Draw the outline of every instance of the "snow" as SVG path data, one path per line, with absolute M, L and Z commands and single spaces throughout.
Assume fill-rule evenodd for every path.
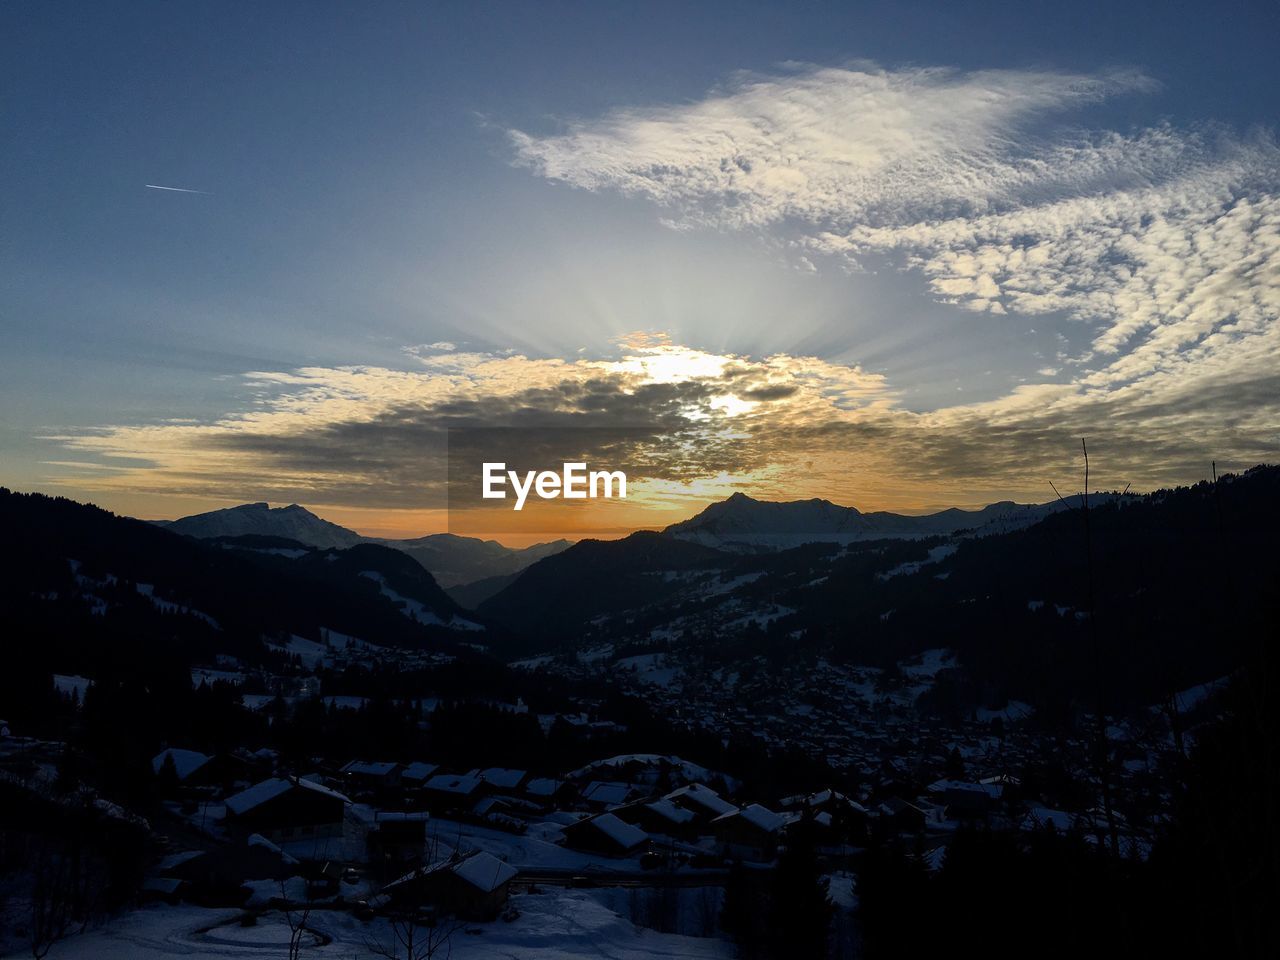
M 584 960 L 606 956 L 620 960 L 650 960 L 730 958 L 735 955 L 733 945 L 723 940 L 660 933 L 640 927 L 605 905 L 591 891 L 551 889 L 540 895 L 514 895 L 510 901 L 520 914 L 516 921 L 468 925 L 468 932 L 455 935 L 449 943 L 451 960 Z M 284 955 L 289 930 L 281 914 L 270 911 L 249 928 L 239 925 L 240 910 L 155 905 L 123 915 L 107 924 L 56 946 L 52 955 L 100 960 L 168 960 L 180 957 L 217 957 L 221 960 L 251 960 Z M 390 931 L 381 920 L 365 924 L 343 911 L 312 911 L 308 925 L 318 936 L 304 941 L 304 955 L 324 960 L 368 960 L 376 955 L 367 946 L 370 939 L 390 940 Z M 12 960 L 29 956 L 29 949 L 13 953 Z M 278 885 L 269 883 L 278 897 Z
M 402 779 L 406 780 L 423 782 L 439 768 L 439 765 L 420 761 L 416 761 L 407 765 L 402 772 Z
M 526 775 L 526 771 L 494 767 L 479 771 L 478 778 L 492 786 L 503 789 L 515 789 Z
M 431 777 L 424 785 L 426 789 L 440 792 L 464 795 L 474 792 L 480 786 L 481 781 L 478 777 L 467 775 L 461 776 L 442 774 Z
M 53 679 L 55 687 L 61 695 L 70 697 L 74 691 L 78 699 L 82 701 L 88 688 L 92 685 L 93 681 L 82 676 L 76 675 L 62 675 L 54 674 Z
M 739 810 L 730 811 L 716 818 L 715 822 L 722 822 L 734 817 L 739 817 L 759 829 L 768 833 L 775 833 L 781 830 L 785 824 L 785 819 L 779 814 L 766 808 L 759 804 L 752 803 Z
M 627 823 L 611 813 L 605 813 L 597 816 L 590 821 L 591 825 L 612 839 L 622 848 L 629 850 L 645 842 L 648 838 L 647 833 L 635 826 Z
M 137 593 L 149 599 L 158 610 L 164 613 L 179 613 L 191 616 L 204 621 L 215 629 L 221 630 L 220 623 L 210 615 L 184 605 L 164 600 L 156 596 L 154 592 L 155 588 L 153 584 L 141 583 L 135 583 Z
M 225 806 L 231 814 L 240 815 L 295 788 L 305 789 L 350 803 L 349 799 L 342 794 L 312 781 L 304 779 L 289 780 L 278 778 L 269 778 L 242 791 L 226 799 Z
M 393 772 L 397 766 L 396 762 L 386 761 L 381 762 L 373 761 L 352 760 L 342 767 L 341 772 L 345 774 L 352 774 L 364 776 L 384 777 Z
M 398 606 L 402 613 L 410 619 L 422 624 L 444 626 L 457 630 L 482 631 L 486 628 L 482 625 L 455 615 L 446 623 L 439 615 L 429 609 L 420 601 L 404 596 L 389 586 L 384 575 L 376 571 L 362 571 L 361 575 L 379 584 L 380 592 Z
M 958 662 L 953 652 L 946 649 L 928 649 L 918 656 L 918 663 L 904 662 L 899 665 L 902 673 L 906 676 L 913 678 L 934 678 L 941 670 L 954 668 Z
M 212 757 L 196 751 L 170 748 L 156 755 L 152 761 L 153 772 L 159 773 L 164 763 L 166 757 L 172 757 L 175 770 L 178 780 L 186 780 L 190 775 L 210 761 Z
M 516 876 L 518 870 L 483 850 L 466 858 L 451 868 L 453 873 L 482 892 L 490 892 L 499 888 Z
M 723 815 L 737 810 L 736 806 L 720 797 L 718 793 L 709 787 L 699 783 L 695 783 L 675 790 L 666 795 L 662 799 L 682 802 L 692 803 L 706 811 L 719 815 Z
M 997 710 L 981 708 L 976 711 L 977 719 L 981 722 L 989 722 L 994 719 L 999 718 L 1006 722 L 1012 722 L 1027 719 L 1034 713 L 1034 708 L 1029 704 L 1011 699 L 1004 708 Z

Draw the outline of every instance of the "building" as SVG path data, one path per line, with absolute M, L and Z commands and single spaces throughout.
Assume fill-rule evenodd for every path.
M 735 805 L 725 800 L 712 788 L 700 783 L 693 783 L 666 794 L 662 799 L 669 801 L 678 806 L 693 812 L 700 822 L 706 822 L 737 810 Z
M 619 819 L 636 826 L 648 833 L 684 840 L 689 840 L 697 836 L 699 831 L 699 818 L 693 811 L 666 799 L 660 799 L 630 804 L 612 811 Z
M 399 764 L 387 761 L 352 760 L 342 767 L 340 772 L 345 782 L 354 789 L 375 790 L 394 788 L 400 785 L 402 768 Z
M 517 869 L 486 852 L 480 851 L 446 860 L 416 871 L 388 885 L 383 891 L 391 903 L 401 909 L 412 909 L 432 905 L 465 919 L 490 920 L 497 916 L 507 901 L 510 883 L 517 873 Z
M 342 837 L 345 812 L 349 799 L 341 793 L 309 780 L 292 777 L 266 779 L 226 799 L 226 827 L 233 837 L 246 837 L 256 833 L 276 843 L 298 840 Z
M 710 825 L 722 855 L 729 858 L 753 862 L 770 862 L 776 857 L 778 843 L 786 821 L 781 815 L 754 803 L 715 818 Z
M 591 817 L 585 818 L 564 828 L 563 833 L 566 847 L 582 851 L 617 857 L 627 856 L 638 852 L 649 840 L 648 835 L 641 829 L 624 821 L 612 813 L 604 813 Z

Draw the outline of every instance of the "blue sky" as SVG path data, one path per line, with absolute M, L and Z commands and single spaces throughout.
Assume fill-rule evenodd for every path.
M 942 217 L 1040 209 L 1052 200 L 1109 198 L 1140 183 L 1158 188 L 1237 163 L 1245 172 L 1212 180 L 1231 198 L 1185 231 L 1202 237 L 1243 198 L 1255 213 L 1241 239 L 1260 269 L 1209 287 L 1250 284 L 1248 329 L 1223 347 L 1211 338 L 1240 317 L 1238 304 L 1195 322 L 1193 337 L 1223 365 L 1198 405 L 1172 395 L 1158 413 L 1130 411 L 1135 432 L 1152 416 L 1179 441 L 1120 462 L 1116 478 L 1151 483 L 1185 478 L 1198 456 L 1171 419 L 1190 402 L 1207 431 L 1217 418 L 1237 428 L 1218 459 L 1244 464 L 1275 451 L 1275 433 L 1249 427 L 1269 386 L 1255 371 L 1276 326 L 1267 238 L 1275 184 L 1278 13 L 1275 4 L 1040 4 L 998 4 L 137 4 L 8 4 L 0 11 L 2 276 L 0 378 L 0 483 L 64 491 L 155 516 L 232 500 L 280 496 L 339 508 L 426 509 L 429 501 L 378 496 L 379 478 L 315 483 L 268 455 L 223 486 L 173 452 L 189 441 L 135 431 L 180 418 L 201 426 L 315 401 L 314 389 L 245 375 L 352 367 L 436 376 L 414 345 L 444 344 L 429 355 L 618 361 L 633 330 L 663 332 L 674 347 L 757 362 L 782 353 L 884 378 L 882 404 L 894 412 L 893 462 L 911 457 L 910 431 L 988 430 L 1018 403 L 904 427 L 898 420 L 977 402 L 998 404 L 1029 383 L 1094 391 L 1082 422 L 1116 413 L 1119 388 L 1171 370 L 1169 352 L 1122 370 L 1096 360 L 1108 330 L 1128 331 L 1123 292 L 1101 279 L 1098 291 L 1036 276 L 1040 300 L 1018 299 L 1017 265 L 1000 264 L 1000 313 L 974 300 L 983 272 L 957 279 L 946 263 L 994 245 L 985 227 L 962 240 L 919 232 Z M 847 150 L 863 150 L 861 131 L 903 111 L 913 116 L 873 145 L 882 152 L 937 135 L 939 172 L 974 160 L 973 171 L 1077 163 L 1070 174 L 1015 188 L 995 174 L 976 199 L 948 183 L 929 206 L 930 168 L 916 168 L 909 199 L 866 178 L 814 188 Z M 726 111 L 752 131 L 761 115 L 806 137 L 807 195 L 711 183 L 687 143 Z M 877 488 L 832 490 L 871 505 L 924 506 L 1028 490 L 1010 471 L 975 489 L 968 459 L 948 449 L 929 470 Z M 986 112 L 989 89 L 1020 105 L 1014 118 L 973 113 L 985 140 L 948 125 L 947 102 Z M 664 139 L 644 148 L 676 172 L 651 177 L 628 152 L 656 117 Z M 829 130 L 822 119 L 869 93 L 867 76 L 893 95 Z M 363 412 L 387 400 L 383 383 L 346 388 Z M 508 389 L 468 370 L 458 387 L 495 396 Z M 821 106 L 807 115 L 775 110 L 809 95 Z M 159 468 L 132 473 L 87 468 L 92 463 Z M 1135 231 L 1168 210 L 1135 212 Z M 176 185 L 203 193 L 149 190 L 145 184 Z M 1107 89 L 1076 99 L 1081 83 Z

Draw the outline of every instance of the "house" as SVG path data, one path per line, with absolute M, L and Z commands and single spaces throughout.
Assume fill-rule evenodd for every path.
M 551 778 L 532 778 L 525 781 L 522 790 L 525 795 L 536 802 L 547 804 L 557 801 L 568 801 L 575 792 L 572 785 L 562 780 Z
M 947 816 L 953 819 L 984 819 L 998 804 L 1003 795 L 1004 787 L 999 782 L 983 783 L 975 783 L 946 779 L 941 779 L 930 784 L 927 789 L 930 799 L 945 807 Z
M 479 777 L 469 774 L 461 775 L 437 773 L 426 780 L 423 786 L 423 795 L 434 811 L 439 812 L 468 809 L 485 793 L 485 784 Z
M 168 748 L 152 758 L 152 770 L 159 776 L 167 764 L 171 766 L 178 782 L 185 783 L 191 780 L 197 773 L 210 764 L 213 758 L 208 755 L 192 750 Z
M 711 827 L 721 853 L 725 857 L 752 862 L 771 862 L 776 856 L 778 842 L 786 822 L 781 815 L 758 804 L 753 803 L 741 808 L 725 813 L 711 821 Z
M 416 761 L 406 765 L 401 771 L 400 778 L 402 785 L 408 788 L 421 788 L 428 779 L 439 771 L 439 765 L 420 761 Z
M 342 837 L 345 810 L 350 801 L 345 795 L 309 780 L 291 777 L 287 778 L 269 778 L 227 798 L 225 823 L 231 836 L 247 838 L 250 834 L 258 834 L 276 843 L 304 839 Z
M 684 840 L 690 840 L 698 834 L 699 820 L 695 812 L 666 799 L 658 799 L 630 804 L 612 811 L 619 819 L 636 826 L 649 833 Z
M 353 760 L 343 766 L 340 772 L 344 781 L 354 789 L 377 790 L 394 788 L 400 784 L 402 768 L 397 762 Z
M 527 771 L 495 767 L 473 772 L 469 775 L 477 776 L 482 781 L 497 790 L 504 791 L 514 791 L 524 782 L 528 775 Z
M 507 901 L 510 883 L 517 873 L 517 869 L 486 852 L 478 851 L 465 856 L 455 857 L 416 871 L 388 885 L 383 891 L 391 903 L 402 909 L 416 909 L 425 905 L 435 905 L 464 919 L 490 920 L 497 916 Z
M 281 880 L 296 873 L 300 867 L 298 861 L 261 835 L 252 834 L 244 842 L 218 845 L 207 850 L 190 850 L 171 854 L 162 859 L 155 869 L 156 879 L 181 882 L 183 895 L 203 904 L 213 906 L 233 906 L 243 902 L 242 885 L 249 880 Z
M 565 827 L 563 831 L 565 845 L 573 849 L 610 856 L 626 856 L 636 852 L 650 839 L 643 830 L 624 821 L 612 813 L 604 813 L 585 818 Z
M 625 804 L 645 792 L 635 785 L 623 782 L 601 781 L 593 781 L 581 790 L 581 799 L 591 806 L 601 809 L 607 809 Z
M 694 813 L 702 823 L 737 810 L 735 805 L 725 800 L 713 789 L 703 784 L 693 783 L 668 793 L 662 798 Z
M 403 868 L 420 864 L 426 854 L 429 814 L 424 812 L 377 811 L 374 818 L 373 829 L 369 832 L 367 840 L 370 864 L 380 870 L 395 871 L 392 875 L 403 872 Z

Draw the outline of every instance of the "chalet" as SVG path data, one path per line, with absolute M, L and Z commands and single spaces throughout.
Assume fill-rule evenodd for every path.
M 189 783 L 206 782 L 198 774 L 207 769 L 213 760 L 212 756 L 192 750 L 168 748 L 155 756 L 152 760 L 152 769 L 155 774 L 160 775 L 167 765 L 171 766 L 178 782 L 184 784 Z
M 498 791 L 516 791 L 528 776 L 527 771 L 494 767 L 482 770 L 472 771 L 471 776 L 476 776 L 482 781 Z
M 710 823 L 722 856 L 750 862 L 768 862 L 774 859 L 785 822 L 782 816 L 758 804 L 753 803 L 717 817 Z
M 662 799 L 670 801 L 678 806 L 691 811 L 697 816 L 700 822 L 705 822 L 737 810 L 735 805 L 725 800 L 713 789 L 703 784 L 695 783 L 680 788 L 665 795 Z
M 582 819 L 564 828 L 563 833 L 566 846 L 577 850 L 611 856 L 625 856 L 637 852 L 650 839 L 643 830 L 622 820 L 612 813 L 603 813 L 598 815 Z
M 432 810 L 438 813 L 468 809 L 487 792 L 486 785 L 479 777 L 470 775 L 441 774 L 437 773 L 426 780 L 423 786 L 423 795 Z
M 218 845 L 208 850 L 192 850 L 171 854 L 162 859 L 155 869 L 157 877 L 181 882 L 184 894 L 207 905 L 238 905 L 243 899 L 242 885 L 248 880 L 281 880 L 297 873 L 299 862 L 275 844 L 258 834 L 252 834 L 244 842 Z
M 402 769 L 401 765 L 393 762 L 381 761 L 352 760 L 342 767 L 340 773 L 343 780 L 353 789 L 375 790 L 394 788 L 400 784 Z
M 291 777 L 267 779 L 227 798 L 225 823 L 232 836 L 247 837 L 255 833 L 277 843 L 295 840 L 342 836 L 346 805 L 351 802 L 343 794 L 306 779 Z
M 693 811 L 666 799 L 632 803 L 612 811 L 619 819 L 638 827 L 648 833 L 684 840 L 692 839 L 698 834 L 699 818 Z
M 486 852 L 478 851 L 465 856 L 455 857 L 416 871 L 388 885 L 383 891 L 393 904 L 411 909 L 430 904 L 469 920 L 492 920 L 507 902 L 510 882 L 517 874 L 517 869 Z
M 558 801 L 567 802 L 576 792 L 572 785 L 562 780 L 551 778 L 532 778 L 525 781 L 522 790 L 525 796 L 536 802 L 547 804 Z
M 945 779 L 932 782 L 927 789 L 931 800 L 942 805 L 950 819 L 983 819 L 996 807 L 1003 794 L 1003 785 L 999 783 L 975 783 Z
M 401 784 L 407 788 L 421 788 L 425 782 L 439 771 L 439 765 L 420 761 L 415 761 L 404 766 L 400 774 Z
M 606 810 L 626 803 L 645 793 L 642 789 L 633 784 L 621 782 L 603 781 L 593 781 L 581 790 L 581 797 L 584 802 L 593 807 Z

